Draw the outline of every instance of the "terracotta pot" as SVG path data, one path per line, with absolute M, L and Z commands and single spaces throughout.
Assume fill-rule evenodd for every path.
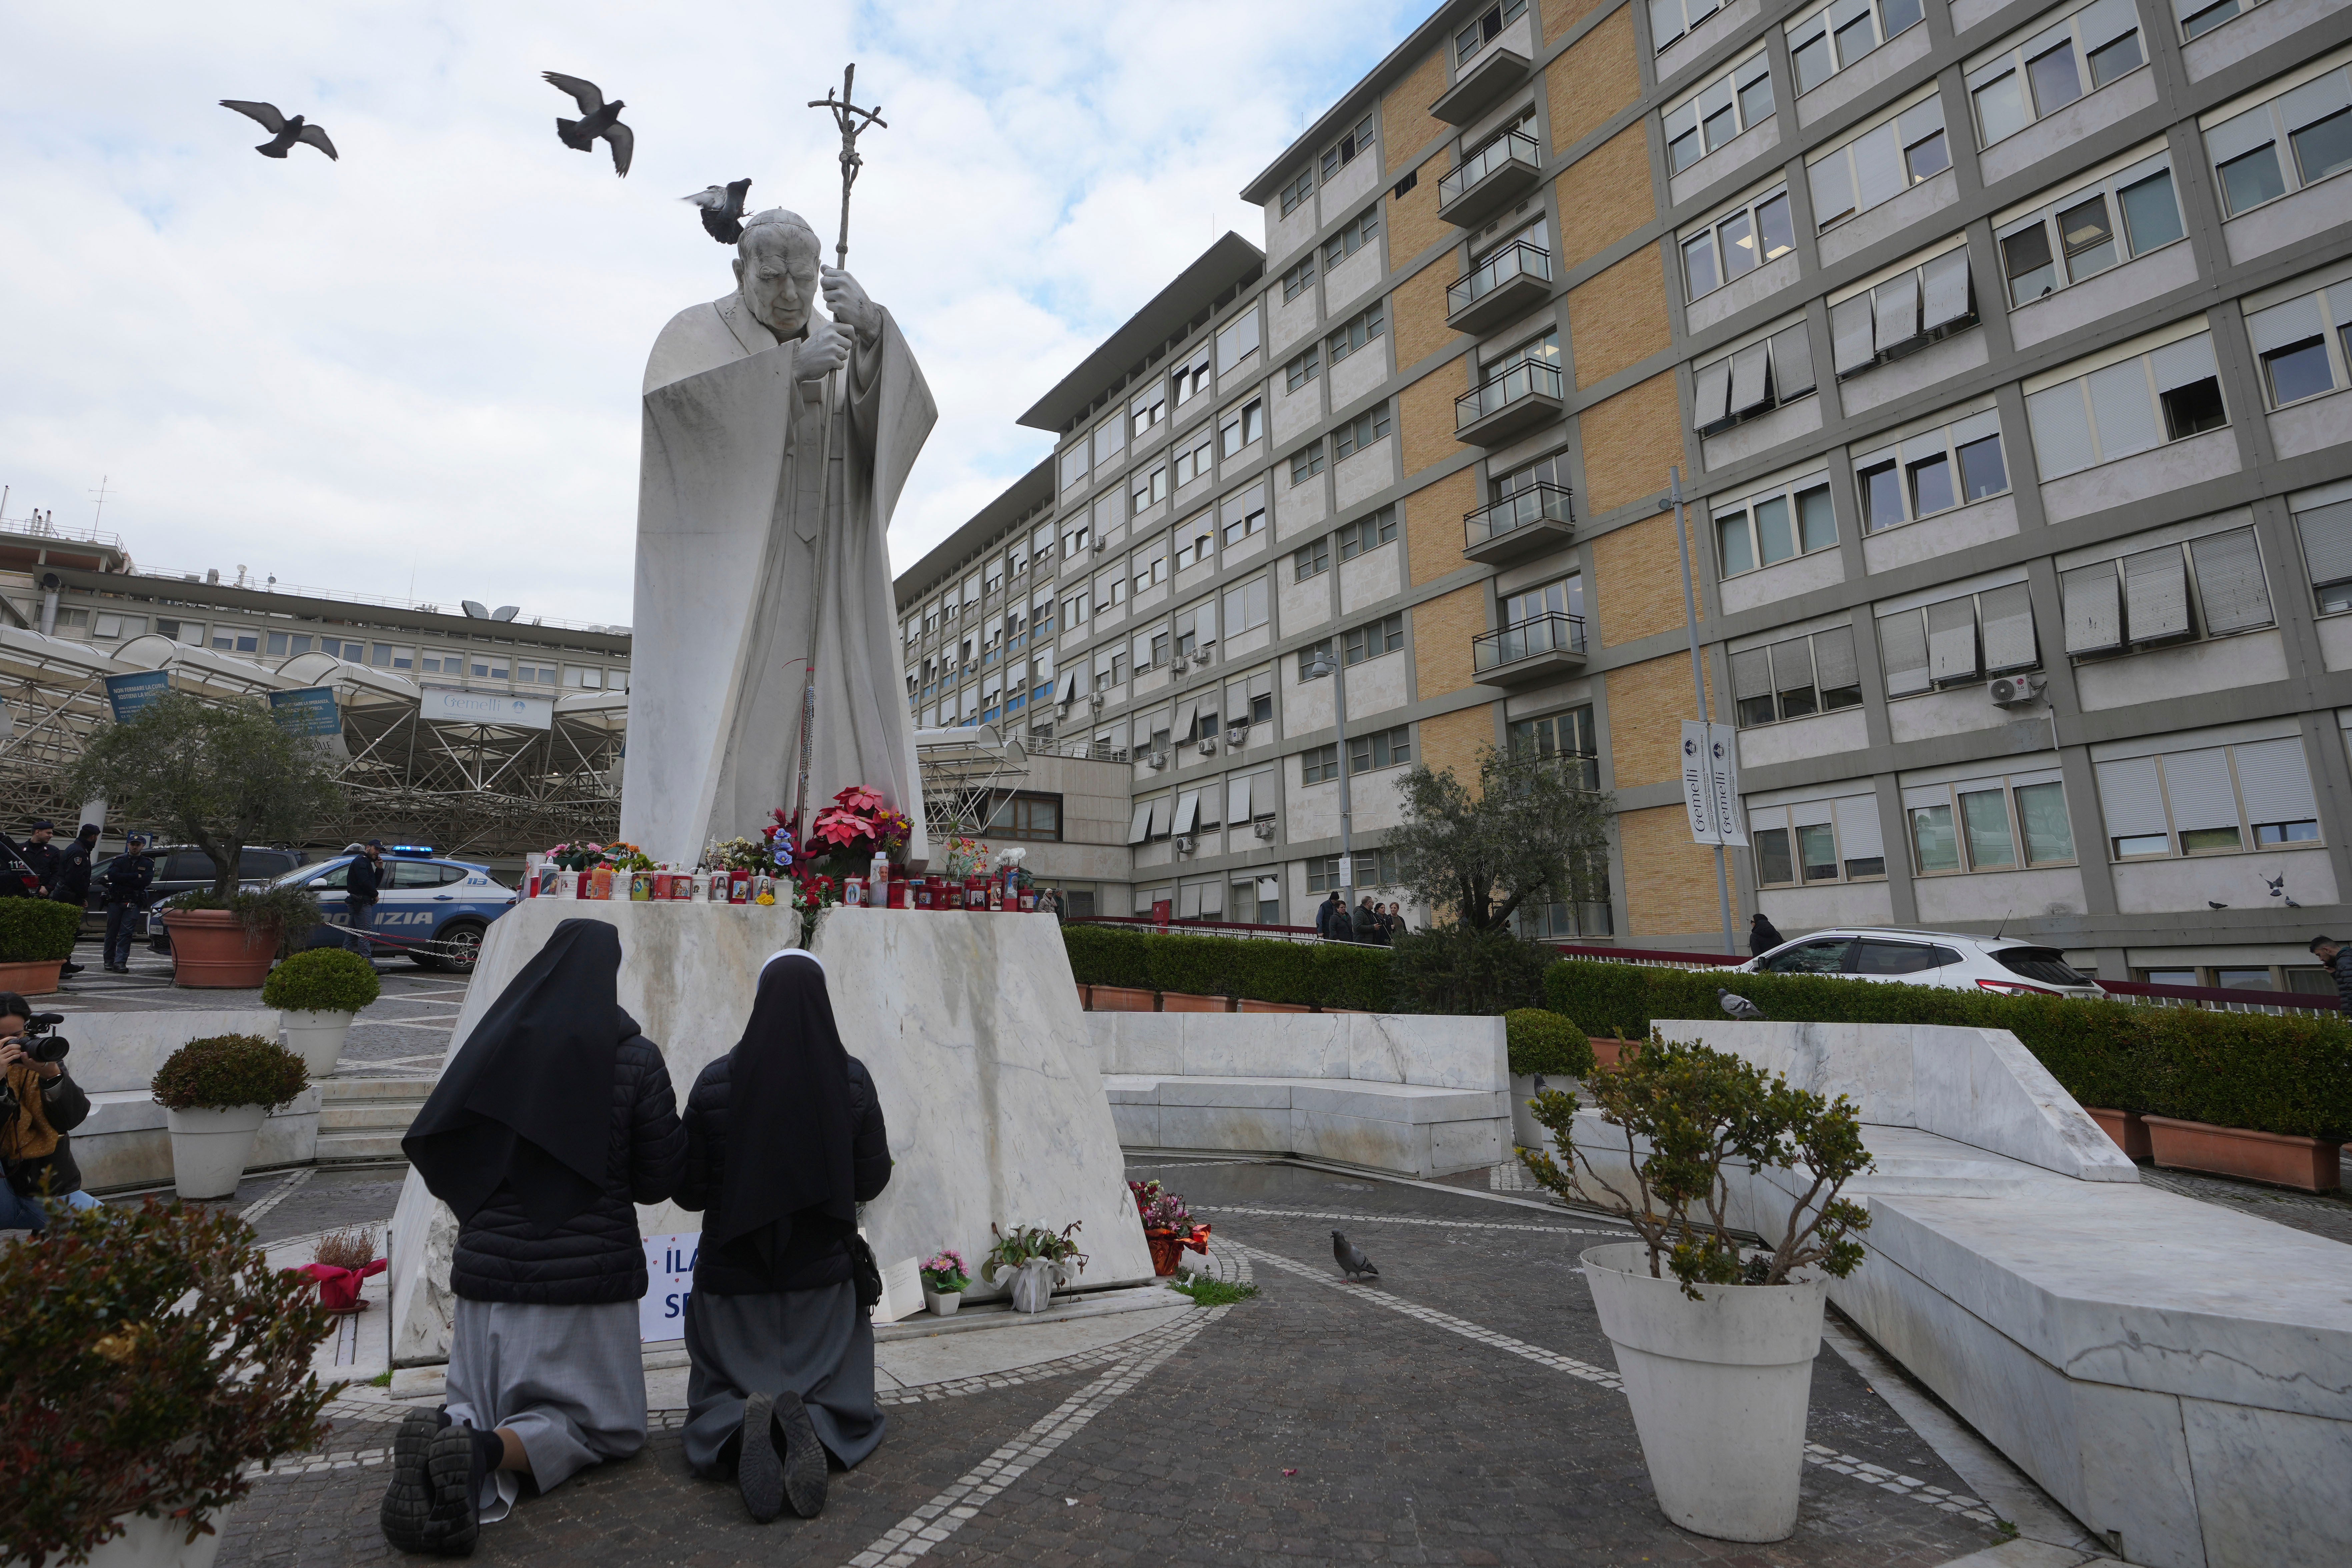
M 1149 989 L 1105 985 L 1097 984 L 1090 987 L 1093 1010 L 1108 1011 L 1158 1012 L 1156 993 Z
M 1179 1258 L 1183 1248 L 1183 1239 L 1176 1232 L 1165 1230 L 1146 1230 L 1146 1235 L 1156 1278 L 1171 1278 L 1176 1271 Z
M 2281 1135 L 2148 1115 L 2142 1119 L 2149 1133 L 2154 1162 L 2158 1166 L 2206 1172 L 2313 1192 L 2336 1191 L 2341 1187 L 2340 1143 L 2301 1136 Z
M 1309 1005 L 1301 1004 L 1289 1004 L 1243 999 L 1239 1002 L 1238 1011 L 1244 1013 L 1287 1013 L 1305 1014 L 1310 1011 Z
M 16 963 L 0 963 L 0 991 L 11 991 L 28 996 L 58 991 L 62 960 Z
M 2139 1113 L 2089 1107 L 2084 1107 L 2085 1111 L 2128 1157 L 2136 1161 L 2148 1160 L 2153 1157 L 2149 1132 Z
M 1076 986 L 1081 1011 L 1093 1010 L 1092 987 L 1085 983 L 1078 983 Z
M 280 942 L 280 933 L 274 928 L 248 937 L 233 911 L 210 910 L 175 910 L 165 912 L 163 921 L 170 935 L 175 985 L 190 988 L 258 988 L 267 976 Z
M 1171 992 L 1162 992 L 1160 1011 L 1171 1013 L 1225 1013 L 1233 1011 L 1231 998 Z
M 1597 1068 L 1611 1068 L 1619 1065 L 1623 1042 L 1613 1037 L 1589 1037 L 1589 1041 L 1594 1052 Z

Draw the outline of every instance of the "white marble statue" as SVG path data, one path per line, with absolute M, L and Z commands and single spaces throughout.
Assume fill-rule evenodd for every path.
M 734 264 L 738 289 L 673 317 L 654 345 L 645 374 L 632 683 L 620 836 L 661 862 L 693 864 L 710 839 L 753 835 L 774 808 L 796 805 L 805 675 L 813 653 L 817 679 L 806 805 L 809 819 L 846 785 L 867 784 L 915 824 L 908 860 L 919 869 L 928 858 L 911 721 L 904 694 L 887 541 L 887 528 L 908 471 L 937 416 L 932 396 L 899 328 L 847 272 L 820 266 L 820 240 L 800 216 L 773 208 L 746 221 Z M 820 286 L 831 320 L 812 310 Z

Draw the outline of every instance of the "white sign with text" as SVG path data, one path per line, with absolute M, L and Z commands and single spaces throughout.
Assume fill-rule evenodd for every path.
M 640 1301 L 641 1342 L 677 1341 L 683 1336 L 686 1306 L 692 1289 L 693 1271 L 701 1237 L 698 1232 L 644 1237 L 643 1245 L 648 1278 L 648 1289 Z
M 1694 841 L 1703 844 L 1745 846 L 1748 842 L 1738 776 L 1736 727 L 1686 720 L 1682 724 L 1682 768 L 1685 804 Z

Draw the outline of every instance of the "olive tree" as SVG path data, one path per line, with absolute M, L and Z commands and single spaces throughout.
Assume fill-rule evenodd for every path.
M 265 708 L 247 702 L 209 704 L 182 692 L 166 692 L 130 721 L 96 732 L 68 777 L 68 794 L 101 798 L 131 819 L 149 822 L 205 851 L 215 868 L 212 900 L 226 906 L 238 885 L 242 850 L 248 843 L 299 840 L 341 812 L 333 763 L 320 747 L 284 731 Z
M 1586 788 L 1568 760 L 1489 747 L 1481 752 L 1475 790 L 1454 775 L 1417 763 L 1397 785 L 1404 797 L 1404 823 L 1389 839 L 1399 859 L 1399 876 L 1414 899 L 1472 932 L 1507 931 L 1520 910 L 1554 902 L 1604 901 L 1609 827 L 1614 808 L 1612 795 Z

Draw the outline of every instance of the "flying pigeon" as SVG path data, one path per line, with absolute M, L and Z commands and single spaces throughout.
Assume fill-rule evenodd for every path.
M 1766 1016 L 1757 1005 L 1744 996 L 1718 988 L 1718 1002 L 1723 1013 L 1738 1021 L 1763 1021 Z
M 1363 1276 L 1379 1277 L 1379 1270 L 1360 1248 L 1349 1241 L 1339 1230 L 1331 1231 L 1334 1257 L 1339 1266 L 1351 1281 L 1357 1281 Z
M 580 121 L 557 120 L 559 137 L 567 147 L 584 152 L 593 151 L 595 140 L 601 136 L 608 142 L 617 175 L 625 177 L 630 169 L 635 140 L 631 130 L 616 119 L 625 103 L 617 99 L 607 104 L 598 86 L 583 79 L 551 71 L 542 73 L 543 79 L 572 97 L 583 115 Z
M 283 160 L 297 142 L 313 146 L 333 161 L 340 161 L 336 150 L 322 127 L 307 123 L 302 114 L 286 118 L 275 105 L 267 102 L 223 100 L 220 104 L 249 117 L 272 133 L 272 140 L 254 149 L 264 156 Z
M 2263 877 L 2271 897 L 2282 897 L 2284 889 L 2284 872 L 2277 878 Z
M 722 244 L 735 244 L 740 240 L 742 231 L 741 216 L 746 205 L 746 194 L 752 181 L 747 177 L 722 187 L 714 184 L 702 192 L 681 199 L 698 205 L 703 226 L 713 239 Z

